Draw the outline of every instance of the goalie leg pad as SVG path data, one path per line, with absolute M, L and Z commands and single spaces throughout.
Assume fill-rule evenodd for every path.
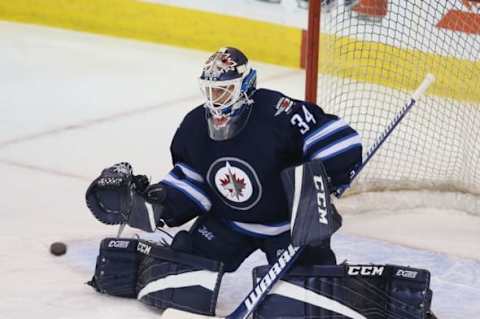
M 324 266 L 296 267 L 282 280 L 275 286 L 265 300 L 254 313 L 254 319 L 273 318 L 316 318 L 331 319 L 335 318 L 382 319 L 425 319 L 430 311 L 431 292 L 429 288 L 430 274 L 427 270 L 391 265 L 342 265 L 338 266 Z M 262 266 L 254 269 L 253 274 L 254 282 L 262 278 L 268 270 L 268 266 Z
M 223 274 L 223 264 L 220 262 L 176 251 L 166 247 L 154 246 L 146 242 L 139 242 L 139 252 L 144 254 L 138 270 L 138 299 L 143 303 L 160 309 L 173 308 L 206 315 L 214 315 L 220 284 Z
M 136 288 L 137 282 L 137 270 L 139 262 L 139 257 L 137 253 L 137 246 L 138 240 L 122 238 L 105 238 L 101 243 L 98 257 L 96 262 L 95 273 L 92 279 L 88 284 L 101 293 L 122 297 L 135 298 L 137 294 Z

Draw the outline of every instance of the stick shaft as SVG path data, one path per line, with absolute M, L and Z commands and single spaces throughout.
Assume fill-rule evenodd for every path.
M 374 155 L 380 148 L 387 139 L 402 120 L 405 116 L 413 107 L 416 103 L 419 98 L 423 95 L 430 85 L 434 82 L 435 78 L 432 74 L 427 74 L 425 78 L 417 89 L 412 95 L 409 102 L 407 102 L 401 110 L 397 113 L 392 121 L 388 125 L 383 132 L 379 135 L 375 141 L 371 146 L 367 152 L 366 157 L 359 168 L 352 173 L 351 182 L 355 179 Z M 351 183 L 350 184 L 339 189 L 336 193 L 336 197 L 341 197 L 344 192 L 350 187 Z

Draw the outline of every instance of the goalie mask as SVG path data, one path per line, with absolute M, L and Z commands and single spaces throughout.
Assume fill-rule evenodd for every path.
M 256 71 L 249 67 L 247 58 L 240 50 L 233 48 L 221 48 L 209 58 L 205 64 L 199 81 L 201 90 L 205 100 L 204 106 L 206 110 L 206 115 L 209 131 L 209 135 L 213 140 L 220 141 L 229 139 L 237 135 L 247 123 L 253 102 L 250 98 L 254 91 L 256 86 Z

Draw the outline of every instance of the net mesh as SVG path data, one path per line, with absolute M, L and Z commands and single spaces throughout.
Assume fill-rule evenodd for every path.
M 322 15 L 321 25 L 318 101 L 325 110 L 343 117 L 361 134 L 365 155 L 369 147 L 403 106 L 428 73 L 435 74 L 436 81 L 402 122 L 361 174 L 350 192 L 387 190 L 426 189 L 467 192 L 480 195 L 480 29 L 478 1 L 390 0 L 387 5 L 387 11 L 385 17 L 362 15 L 343 4 Z M 363 5 L 382 1 L 364 0 Z

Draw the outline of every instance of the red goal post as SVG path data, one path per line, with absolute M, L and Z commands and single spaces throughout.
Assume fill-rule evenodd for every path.
M 305 59 L 304 64 L 306 72 L 305 91 L 305 99 L 310 102 L 316 103 L 317 96 L 318 74 L 319 44 L 320 24 L 321 8 L 320 4 L 321 0 L 310 0 L 308 12 L 308 23 L 307 32 L 303 34 L 305 38 L 303 42 L 305 46 L 304 51 L 304 55 Z

